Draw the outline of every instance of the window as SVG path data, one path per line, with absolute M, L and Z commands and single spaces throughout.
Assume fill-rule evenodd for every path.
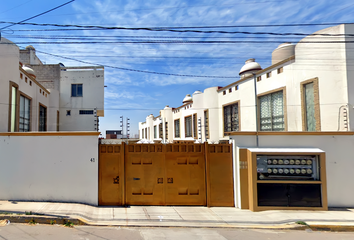
M 277 69 L 277 73 L 279 74 L 283 72 L 283 67 L 281 67 Z
M 159 138 L 161 138 L 162 140 L 163 136 L 163 132 L 162 123 L 160 123 L 159 126 Z
M 312 81 L 311 83 L 305 84 L 303 86 L 305 109 L 305 127 L 306 131 L 316 131 L 316 123 L 315 114 L 314 95 L 314 84 Z
M 268 72 L 266 75 L 267 78 L 270 78 L 271 76 L 271 72 Z
M 60 114 L 58 110 L 57 113 L 57 120 L 56 131 L 59 131 L 59 118 Z
M 230 132 L 239 131 L 239 104 L 237 103 L 235 103 L 230 105 L 224 106 L 224 132 Z
M 196 140 L 197 138 L 197 114 L 194 114 L 193 117 L 193 135 Z
M 32 86 L 32 81 L 29 81 L 29 85 Z
M 165 138 L 167 141 L 168 137 L 168 122 L 165 122 Z
M 39 108 L 39 129 L 37 130 L 41 131 L 45 131 L 48 129 L 46 128 L 47 122 L 47 109 L 44 105 L 43 107 L 40 103 Z
M 142 138 L 144 138 L 144 129 L 142 129 Z
M 260 131 L 285 131 L 284 116 L 283 95 L 283 91 L 279 91 L 277 92 L 276 92 L 259 97 L 260 115 Z
M 180 138 L 180 119 L 178 119 L 174 120 L 175 135 L 175 138 Z
M 71 96 L 74 97 L 82 97 L 83 95 L 83 84 L 72 84 L 71 87 Z
M 261 81 L 261 76 L 258 76 L 257 78 L 257 82 Z
M 17 107 L 18 102 L 17 98 L 18 90 L 17 86 L 11 86 L 10 99 L 11 99 L 10 116 L 11 121 L 10 122 L 10 132 L 14 132 L 17 131 L 17 117 L 18 115 L 17 116 L 18 105 Z
M 185 137 L 192 137 L 192 116 L 187 116 L 189 117 L 185 117 Z
M 71 110 L 67 110 L 66 112 L 66 116 L 71 116 Z
M 223 95 L 226 95 L 226 91 L 223 91 Z
M 205 133 L 205 138 L 208 139 L 209 139 L 209 114 L 208 110 L 205 110 L 204 113 L 204 117 Z
M 238 90 L 239 88 L 239 86 L 237 84 L 235 87 L 235 90 Z
M 19 124 L 19 131 L 22 132 L 26 132 L 30 131 L 30 118 L 31 100 L 21 95 L 20 96 L 20 105 Z
M 157 137 L 157 126 L 155 124 L 154 129 L 154 139 L 158 138 Z
M 23 79 L 23 75 L 24 74 L 20 73 L 20 78 Z
M 314 79 L 307 80 L 301 83 L 302 111 L 302 125 L 303 131 L 321 131 L 320 110 L 318 84 L 318 78 L 314 78 Z
M 145 138 L 148 139 L 147 130 L 147 128 L 145 128 Z
M 94 111 L 92 110 L 79 110 L 79 114 L 82 115 L 93 115 Z
M 229 88 L 229 93 L 233 92 L 232 91 L 232 88 Z

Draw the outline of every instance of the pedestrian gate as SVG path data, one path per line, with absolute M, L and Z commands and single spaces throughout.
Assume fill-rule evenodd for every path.
M 99 147 L 99 205 L 109 205 L 113 206 L 128 205 L 179 205 L 222 206 L 234 206 L 233 196 L 232 149 L 230 144 L 132 144 L 127 145 L 123 143 L 118 145 L 102 144 Z

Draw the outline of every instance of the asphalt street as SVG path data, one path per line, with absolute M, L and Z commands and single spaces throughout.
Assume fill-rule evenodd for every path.
M 308 230 L 299 230 L 295 231 L 291 230 L 278 231 L 270 230 L 263 230 L 215 228 L 173 228 L 157 227 L 151 228 L 139 227 L 135 228 L 125 227 L 101 227 L 75 226 L 71 228 L 58 225 L 46 225 L 10 224 L 9 225 L 0 227 L 0 240 L 22 239 L 27 240 L 60 240 L 64 239 L 97 240 L 112 240 L 117 239 L 121 240 L 125 239 L 138 240 L 161 240 L 165 239 L 172 240 L 223 240 L 227 239 L 244 240 L 261 240 L 265 239 L 270 240 L 274 239 L 279 240 L 302 240 L 306 239 L 317 240 L 350 240 L 354 239 L 354 233 L 346 232 L 320 232 Z

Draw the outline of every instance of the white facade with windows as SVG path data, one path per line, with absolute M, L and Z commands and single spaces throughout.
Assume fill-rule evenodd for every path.
M 354 126 L 350 120 L 354 118 L 354 84 L 352 80 L 354 76 L 354 68 L 352 62 L 354 58 L 353 45 L 348 39 L 354 32 L 354 24 L 345 24 L 323 29 L 303 39 L 295 45 L 287 43 L 281 45 L 273 51 L 272 60 L 272 65 L 263 69 L 252 59 L 247 60 L 240 72 L 241 79 L 222 88 L 208 88 L 203 93 L 193 94 L 191 101 L 178 108 L 172 108 L 172 120 L 167 123 L 169 132 L 174 133 L 174 120 L 180 119 L 181 134 L 179 138 L 170 134 L 165 139 L 169 141 L 178 140 L 191 140 L 200 139 L 204 142 L 207 131 L 209 141 L 227 140 L 231 132 L 239 131 L 354 131 Z M 194 116 L 201 121 L 200 127 L 192 121 L 192 132 L 197 129 L 197 135 L 185 134 L 190 129 L 188 116 Z M 139 124 L 139 130 L 152 127 L 145 122 Z M 145 135 L 142 139 L 155 140 L 163 140 L 163 138 L 153 138 Z M 321 34 L 336 35 L 330 37 Z M 161 118 L 165 110 L 161 110 Z M 208 117 L 203 113 L 208 112 Z M 184 124 L 187 118 L 187 126 Z
M 65 67 L 61 64 L 44 65 L 36 55 L 35 50 L 32 46 L 28 46 L 25 50 L 21 50 L 14 44 L 5 38 L 1 38 L 0 50 L 1 54 L 0 59 L 0 132 L 35 131 L 94 131 L 98 130 L 98 117 L 104 115 L 104 71 L 103 67 Z

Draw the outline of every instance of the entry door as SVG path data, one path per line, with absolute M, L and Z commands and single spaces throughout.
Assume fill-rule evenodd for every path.
M 123 165 L 124 151 L 124 145 L 99 145 L 99 205 L 119 206 L 122 205 L 122 198 L 124 179 L 124 169 Z
M 166 205 L 199 205 L 203 206 L 206 205 L 205 178 L 205 162 L 203 145 L 199 144 L 174 144 L 167 147 L 166 157 L 165 161 L 166 165 L 166 177 L 167 181 L 166 186 Z
M 135 145 L 127 145 L 126 148 L 126 204 L 131 205 L 165 205 L 165 194 L 164 189 L 165 179 L 164 148 L 163 144 L 153 144 L 145 145 L 137 144 Z

